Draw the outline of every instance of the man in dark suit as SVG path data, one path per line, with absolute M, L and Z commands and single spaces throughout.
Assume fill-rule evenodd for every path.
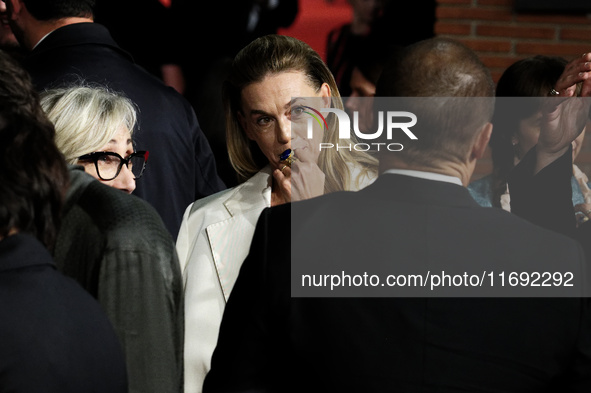
M 342 192 L 264 210 L 257 225 L 252 245 L 225 310 L 217 346 L 203 392 L 313 391 L 324 392 L 496 392 L 587 391 L 591 387 L 590 316 L 584 293 L 584 258 L 581 248 L 570 238 L 542 229 L 499 209 L 479 207 L 466 190 L 477 160 L 483 155 L 490 136 L 494 92 L 490 73 L 471 50 L 455 41 L 437 37 L 408 46 L 385 67 L 377 86 L 377 97 L 412 97 L 398 102 L 416 115 L 416 141 L 405 141 L 403 151 L 380 153 L 380 177 L 371 185 L 356 193 Z M 556 286 L 545 292 L 508 278 L 511 272 L 531 274 L 548 269 L 574 274 L 572 293 Z M 442 276 L 453 275 L 443 289 L 427 273 Z M 315 276 L 306 285 L 305 275 Z
M 31 98 L 32 86 L 25 80 L 7 82 L 6 75 L 12 75 L 11 63 L 0 61 L 0 80 L 0 196 L 0 390 L 8 392 L 28 392 L 73 393 L 85 392 L 122 393 L 128 392 L 126 369 L 122 348 L 113 328 L 101 307 L 78 283 L 58 272 L 47 248 L 52 248 L 56 239 L 60 217 L 60 209 L 64 202 L 64 188 L 68 181 L 68 174 L 65 162 L 54 142 L 54 129 L 48 120 L 32 113 L 42 114 L 41 107 L 22 97 Z M 9 56 L 0 51 L 0 59 Z
M 194 111 L 186 99 L 153 76 L 134 64 L 132 57 L 118 46 L 104 27 L 93 22 L 93 12 L 94 0 L 6 0 L 11 26 L 21 45 L 32 51 L 23 62 L 38 89 L 61 84 L 83 81 L 105 84 L 127 96 L 138 105 L 139 129 L 134 134 L 137 149 L 151 151 L 147 174 L 137 183 L 135 194 L 152 204 L 162 217 L 173 238 L 177 235 L 184 211 L 189 204 L 200 198 L 222 190 L 225 186 L 217 174 L 215 161 L 208 142 L 200 128 Z

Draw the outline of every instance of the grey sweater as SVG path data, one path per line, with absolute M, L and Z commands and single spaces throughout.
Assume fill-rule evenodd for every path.
M 70 186 L 67 193 L 62 222 L 54 252 L 54 257 L 59 270 L 76 280 L 99 301 L 114 327 L 125 352 L 130 392 L 180 392 L 182 387 L 183 310 L 182 299 L 182 279 L 174 242 L 155 209 L 139 198 L 103 184 L 84 172 L 81 167 L 71 166 L 70 171 Z

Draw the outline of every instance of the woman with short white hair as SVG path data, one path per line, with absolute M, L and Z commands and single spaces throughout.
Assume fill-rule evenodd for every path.
M 41 94 L 41 104 L 50 121 L 54 124 L 56 131 L 56 144 L 69 164 L 84 165 L 85 171 L 103 183 L 129 193 L 135 189 L 135 181 L 142 176 L 149 153 L 145 151 L 134 152 L 132 135 L 137 119 L 135 106 L 131 100 L 102 86 L 75 85 L 46 91 Z

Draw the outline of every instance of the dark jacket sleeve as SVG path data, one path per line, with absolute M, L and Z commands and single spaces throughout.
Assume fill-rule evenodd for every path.
M 534 171 L 536 160 L 535 148 L 530 151 L 513 170 L 508 180 L 511 198 L 511 209 L 513 213 L 537 225 L 566 235 L 578 241 L 583 248 L 588 264 L 591 263 L 591 220 L 577 226 L 572 200 L 572 188 L 570 182 L 572 175 L 572 150 L 570 146 L 566 153 L 534 175 Z
M 512 171 L 508 180 L 511 199 L 511 211 L 517 215 L 537 225 L 572 237 L 577 238 L 576 224 L 574 210 L 572 203 L 572 190 L 571 186 L 572 170 L 572 152 L 571 148 L 561 157 L 534 175 L 534 171 L 536 163 L 536 148 L 532 148 Z

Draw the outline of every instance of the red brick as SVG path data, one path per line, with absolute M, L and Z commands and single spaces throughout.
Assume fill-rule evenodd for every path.
M 500 78 L 504 70 L 491 70 L 491 75 L 494 82 L 496 84 Z
M 514 3 L 514 0 L 478 0 L 476 4 L 483 6 L 499 6 L 508 7 L 510 10 Z
M 569 60 L 575 57 L 591 50 L 591 45 L 556 43 L 542 43 L 522 42 L 516 44 L 515 52 L 518 54 L 531 55 L 541 54 L 544 55 L 552 55 L 563 56 Z
M 506 10 L 477 8 L 439 6 L 436 11 L 437 20 L 449 19 L 470 20 L 508 21 L 512 20 L 513 17 L 510 11 Z
M 489 68 L 496 68 L 505 69 L 517 61 L 524 57 L 506 56 L 480 56 L 480 60 Z
M 551 14 L 516 14 L 515 21 L 522 23 L 542 23 L 565 24 L 584 24 L 588 25 L 591 21 L 590 19 L 584 16 L 561 15 Z
M 437 3 L 440 4 L 444 4 L 463 5 L 468 5 L 472 3 L 472 0 L 437 0 Z
M 480 52 L 509 52 L 511 49 L 511 44 L 509 41 L 489 40 L 460 40 L 466 45 L 475 51 Z
M 435 33 L 438 35 L 442 34 L 455 35 L 470 35 L 471 31 L 471 25 L 468 23 L 458 23 L 440 22 L 436 22 L 435 27 Z
M 481 25 L 476 27 L 476 35 L 479 36 L 505 37 L 522 38 L 554 39 L 556 35 L 556 31 L 554 28 L 544 27 L 531 27 L 519 26 L 497 25 Z
M 591 29 L 586 29 L 582 28 L 578 29 L 572 28 L 562 28 L 560 34 L 560 39 L 565 40 L 570 40 L 587 41 L 591 42 Z

